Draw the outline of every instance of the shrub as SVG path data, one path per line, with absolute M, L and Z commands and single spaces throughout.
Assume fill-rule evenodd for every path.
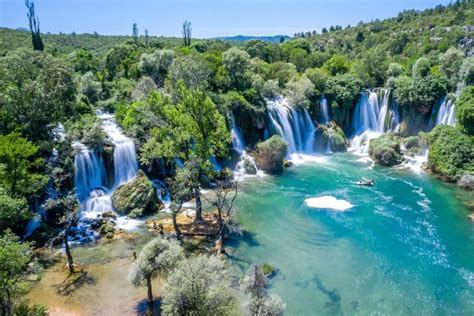
M 446 125 L 439 125 L 432 130 L 429 136 L 431 145 L 428 157 L 428 167 L 435 173 L 451 181 L 456 181 L 465 173 L 474 173 L 474 138 L 462 133 L 460 129 Z
M 283 170 L 283 161 L 287 153 L 288 145 L 284 139 L 277 135 L 274 135 L 262 143 L 257 144 L 256 151 L 256 162 L 258 167 L 263 170 L 270 173 L 275 174 L 281 173 Z
M 469 86 L 464 89 L 461 94 L 458 100 L 456 101 L 455 106 L 456 116 L 458 124 L 470 135 L 474 135 L 474 86 Z

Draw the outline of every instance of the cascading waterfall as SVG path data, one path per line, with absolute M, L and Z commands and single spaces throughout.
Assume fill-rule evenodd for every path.
M 434 127 L 443 124 L 453 126 L 455 125 L 455 106 L 453 101 L 448 96 L 444 96 L 438 106 L 433 108 L 433 112 L 430 124 L 430 127 Z M 433 119 L 436 112 L 436 116 L 433 121 Z
M 314 125 L 306 109 L 291 107 L 288 103 L 287 98 L 279 97 L 271 100 L 267 100 L 267 107 L 269 111 L 269 120 L 274 132 L 286 140 L 288 144 L 288 153 L 289 155 L 297 153 L 313 153 L 315 129 Z
M 236 164 L 234 172 L 237 177 L 248 176 L 246 169 L 246 164 L 250 164 L 253 168 L 258 176 L 262 176 L 263 172 L 259 170 L 253 158 L 249 155 L 247 153 L 245 149 L 245 142 L 241 132 L 235 123 L 235 119 L 232 113 L 230 120 L 232 128 L 231 129 L 231 138 L 233 149 L 236 153 L 240 155 L 239 162 Z
M 102 127 L 114 145 L 114 165 L 113 176 L 114 182 L 108 186 L 105 165 L 102 158 L 102 152 L 99 150 L 91 150 L 79 142 L 74 142 L 72 147 L 76 150 L 75 161 L 75 185 L 76 195 L 81 204 L 81 210 L 82 218 L 88 219 L 93 219 L 104 212 L 112 210 L 111 195 L 117 187 L 135 178 L 138 170 L 135 147 L 133 141 L 124 135 L 116 123 L 112 114 L 100 114 L 99 112 L 98 116 L 102 121 Z M 133 228 L 139 221 L 133 221 L 123 217 L 118 217 L 118 227 L 125 228 Z M 81 223 L 79 228 L 86 228 L 87 223 Z
M 372 91 L 367 94 L 363 92 L 360 96 L 355 109 L 352 121 L 352 125 L 355 131 L 355 135 L 351 141 L 351 147 L 348 149 L 355 152 L 358 154 L 366 155 L 368 152 L 368 145 L 370 140 L 388 132 L 397 132 L 399 129 L 399 123 L 400 121 L 397 103 L 390 103 L 390 90 L 383 89 L 380 99 L 374 91 Z
M 321 97 L 320 104 L 320 123 L 324 124 L 329 122 L 330 120 L 329 111 L 328 102 L 325 96 L 324 95 Z

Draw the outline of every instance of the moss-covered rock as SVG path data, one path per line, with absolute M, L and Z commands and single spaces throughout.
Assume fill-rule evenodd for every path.
M 458 181 L 463 175 L 474 175 L 474 138 L 465 134 L 458 128 L 446 125 L 438 125 L 430 134 L 430 148 L 428 158 L 428 167 L 436 174 L 449 181 L 454 182 Z
M 285 157 L 287 153 L 288 145 L 284 139 L 277 135 L 273 135 L 273 136 L 266 140 L 266 141 L 258 143 L 254 154 L 256 163 L 258 168 L 268 173 L 273 174 L 278 174 L 282 173 L 283 169 L 283 162 Z
M 386 134 L 374 139 L 372 139 L 369 144 L 369 154 L 372 159 L 378 164 L 385 166 L 391 166 L 399 164 L 402 162 L 402 156 L 400 147 L 400 143 L 399 138 L 392 134 Z
M 317 128 L 317 134 L 318 136 L 316 141 L 318 150 L 323 151 L 329 149 L 332 151 L 344 151 L 349 147 L 349 142 L 343 130 L 333 121 L 329 122 L 331 123 L 325 124 L 319 124 Z
M 147 177 L 143 171 L 139 170 L 136 178 L 116 189 L 112 195 L 112 203 L 117 212 L 134 218 L 143 216 L 151 213 L 157 210 L 160 202 L 157 197 L 157 193 L 151 181 Z

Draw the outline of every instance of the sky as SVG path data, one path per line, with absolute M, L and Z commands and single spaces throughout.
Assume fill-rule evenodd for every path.
M 367 22 L 374 19 L 382 19 L 395 16 L 404 9 L 423 9 L 433 7 L 439 4 L 448 4 L 451 0 L 301 0 L 36 0 L 35 5 L 41 24 L 41 31 L 55 33 L 94 33 L 113 35 L 131 35 L 133 23 L 137 23 L 141 35 L 147 28 L 150 35 L 180 36 L 182 23 L 186 20 L 192 21 L 193 38 L 242 35 L 292 35 L 296 32 L 321 29 L 333 25 L 354 25 L 361 21 Z M 28 27 L 24 0 L 0 0 L 0 26 L 9 28 Z

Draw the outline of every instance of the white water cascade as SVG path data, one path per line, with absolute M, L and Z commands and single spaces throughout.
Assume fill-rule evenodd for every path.
M 138 169 L 135 147 L 133 141 L 122 133 L 111 114 L 97 114 L 102 121 L 102 127 L 114 145 L 114 157 L 113 183 L 107 183 L 107 177 L 105 165 L 102 156 L 102 152 L 98 150 L 91 150 L 79 142 L 74 142 L 72 147 L 76 150 L 75 161 L 75 185 L 76 195 L 81 204 L 81 217 L 87 219 L 94 219 L 104 212 L 113 210 L 111 199 L 111 195 L 117 187 L 131 180 L 136 176 Z M 131 229 L 141 222 L 136 220 L 131 220 L 125 217 L 118 217 L 117 222 L 119 228 Z M 83 222 L 81 226 L 87 226 Z
M 247 172 L 246 168 L 246 164 L 250 164 L 253 170 L 254 169 L 257 176 L 262 176 L 264 175 L 263 171 L 259 170 L 253 158 L 249 155 L 247 153 L 245 149 L 245 142 L 242 133 L 236 125 L 234 116 L 232 114 L 231 119 L 231 138 L 233 150 L 240 155 L 240 158 L 237 164 L 236 164 L 234 172 L 236 177 L 241 178 L 239 177 L 251 176 Z
M 351 141 L 351 146 L 349 150 L 361 155 L 367 155 L 369 141 L 387 132 L 397 132 L 399 129 L 399 122 L 400 122 L 397 104 L 390 104 L 390 90 L 383 89 L 380 99 L 375 92 L 363 93 L 360 96 L 355 109 L 352 121 L 352 125 L 355 131 L 355 135 Z
M 271 100 L 267 100 L 267 107 L 269 111 L 269 119 L 275 133 L 279 135 L 287 141 L 288 145 L 288 152 L 289 156 L 296 153 L 308 153 L 310 154 L 314 152 L 314 143 L 315 127 L 306 109 L 293 107 L 289 105 L 287 99 L 282 97 L 279 97 Z
M 434 107 L 432 116 L 430 124 L 430 127 L 434 127 L 443 124 L 453 126 L 455 125 L 455 106 L 452 100 L 446 96 L 441 100 L 441 101 L 438 107 Z M 436 114 L 435 120 L 434 117 L 435 112 Z
M 328 102 L 325 96 L 324 95 L 321 97 L 320 104 L 320 123 L 325 124 L 329 122 L 330 120 L 329 109 Z

